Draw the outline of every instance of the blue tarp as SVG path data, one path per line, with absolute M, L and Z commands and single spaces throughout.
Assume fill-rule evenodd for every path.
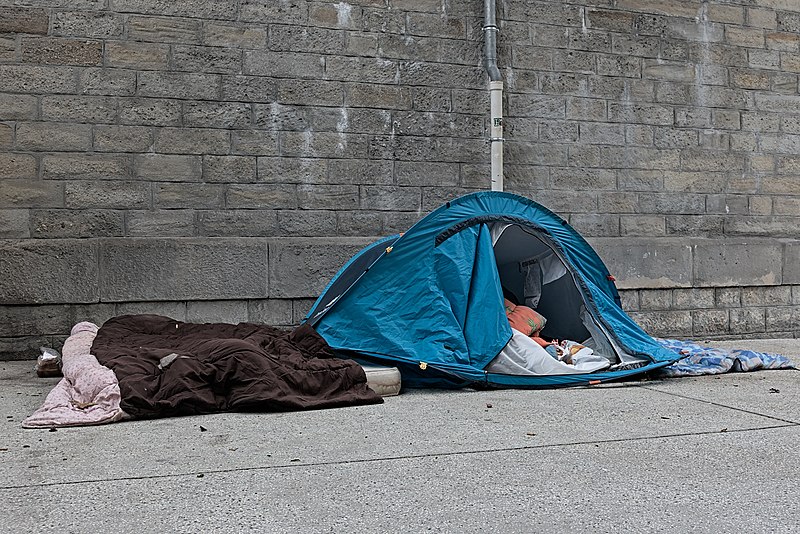
M 790 359 L 783 355 L 759 352 L 742 349 L 723 349 L 711 347 L 705 347 L 692 342 L 670 339 L 658 339 L 662 346 L 674 352 L 682 359 L 660 370 L 658 375 L 668 377 L 694 376 L 773 369 L 790 369 L 794 367 Z

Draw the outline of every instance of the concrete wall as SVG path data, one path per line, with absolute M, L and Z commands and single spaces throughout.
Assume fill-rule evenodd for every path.
M 373 237 L 402 231 L 445 199 L 488 186 L 487 81 L 481 65 L 482 0 L 227 1 L 213 0 L 0 0 L 0 357 L 32 358 L 39 344 L 57 344 L 78 319 L 102 320 L 119 313 L 155 311 L 186 320 L 255 320 L 283 326 L 298 323 L 337 266 Z M 800 332 L 800 94 L 800 4 L 795 0 L 584 0 L 566 1 L 499 0 L 499 62 L 506 81 L 506 188 L 548 205 L 591 239 L 618 278 L 627 309 L 653 334 L 687 337 L 744 336 L 797 336 Z

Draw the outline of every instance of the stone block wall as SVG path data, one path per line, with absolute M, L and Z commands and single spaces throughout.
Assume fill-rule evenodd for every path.
M 482 67 L 482 0 L 231 0 L 0 0 L 0 358 L 33 358 L 40 344 L 58 344 L 78 319 L 100 321 L 119 313 L 159 312 L 187 321 L 258 321 L 287 326 L 298 323 L 330 277 L 355 250 L 375 237 L 403 231 L 446 199 L 489 186 L 487 78 Z M 561 215 L 592 241 L 618 279 L 627 309 L 653 334 L 685 337 L 800 336 L 800 92 L 800 4 L 794 0 L 498 0 L 499 64 L 505 80 L 505 189 L 533 198 Z

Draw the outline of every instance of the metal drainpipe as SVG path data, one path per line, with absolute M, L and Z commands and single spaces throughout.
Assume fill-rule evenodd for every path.
M 483 28 L 484 36 L 484 65 L 489 76 L 490 110 L 491 176 L 491 190 L 496 191 L 503 191 L 503 131 L 502 120 L 503 82 L 497 63 L 496 41 L 499 29 L 496 23 L 496 7 L 495 0 L 485 0 L 485 19 Z

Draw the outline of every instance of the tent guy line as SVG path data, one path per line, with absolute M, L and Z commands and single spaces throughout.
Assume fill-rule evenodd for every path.
M 212 469 L 170 474 L 104 478 L 31 484 L 0 486 L 0 490 L 25 489 L 47 487 L 69 486 L 99 483 L 144 480 L 171 479 L 185 477 L 196 477 L 203 475 L 223 474 L 298 468 L 338 466 L 443 457 L 467 455 L 473 455 L 568 447 L 633 442 L 699 436 L 741 433 L 799 427 L 798 423 L 785 424 L 741 429 L 723 429 L 710 431 L 690 432 L 598 440 L 581 441 L 511 447 L 505 447 L 408 455 L 388 456 L 388 457 L 301 463 L 297 462 L 267 466 L 259 466 L 224 469 Z

